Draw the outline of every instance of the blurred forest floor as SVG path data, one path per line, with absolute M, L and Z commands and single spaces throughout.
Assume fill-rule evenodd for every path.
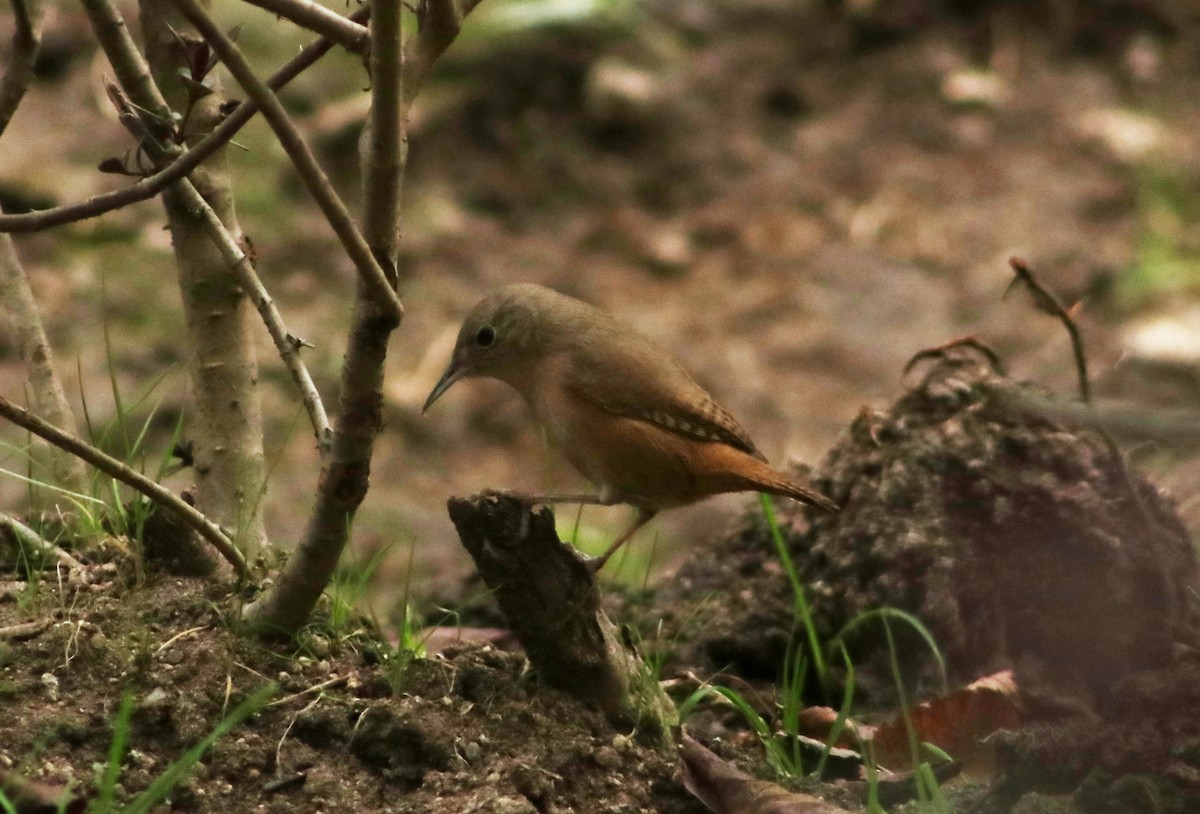
M 771 460 L 817 462 L 863 405 L 887 403 L 906 388 L 900 370 L 916 351 L 971 333 L 997 349 L 1017 376 L 1069 394 L 1076 380 L 1062 327 L 1017 296 L 1004 301 L 1010 255 L 1022 255 L 1065 301 L 1076 301 L 1100 395 L 1157 407 L 1194 406 L 1200 398 L 1200 231 L 1200 16 L 1184 2 L 990 3 L 864 2 L 833 4 L 776 0 L 713 0 L 688 3 L 499 4 L 474 16 L 418 104 L 411 126 L 401 293 L 408 313 L 390 351 L 386 420 L 347 572 L 379 555 L 374 606 L 383 619 L 395 611 L 410 562 L 417 597 L 437 597 L 471 569 L 445 514 L 445 498 L 489 487 L 569 486 L 575 477 L 545 446 L 519 399 L 496 382 L 460 386 L 424 418 L 418 408 L 446 362 L 460 319 L 475 301 L 497 285 L 520 280 L 544 283 L 607 308 L 676 354 L 745 425 Z M 151 202 L 95 220 L 19 239 L 72 399 L 99 428 L 114 417 L 111 377 L 128 403 L 147 392 L 136 419 L 152 418 L 147 460 L 156 463 L 186 402 L 181 316 L 162 207 Z M 232 154 L 240 214 L 257 250 L 259 270 L 293 331 L 314 344 L 306 361 L 333 408 L 354 272 L 261 121 L 245 130 Z M 93 169 L 130 146 L 103 97 L 101 60 L 73 4 L 51 10 L 41 75 L 5 137 L 0 157 L 0 198 L 7 212 L 73 201 L 125 182 Z M 316 455 L 292 386 L 262 331 L 261 357 L 271 474 L 266 515 L 274 543 L 289 547 L 302 530 L 317 478 Z M 352 201 L 356 199 L 357 137 L 367 101 L 361 64 L 340 53 L 304 76 L 282 96 Z M 660 517 L 614 572 L 640 584 L 715 536 L 745 498 L 734 496 Z M 224 26 L 242 25 L 239 43 L 265 73 L 308 39 L 250 5 L 217 0 L 214 13 Z M 1193 534 L 1200 526 L 1197 463 L 1170 449 L 1142 446 L 1133 452 L 1178 497 Z M 626 521 L 625 509 L 587 508 L 578 524 L 581 543 L 598 547 Z M 23 373 L 11 335 L 0 336 L 0 387 L 19 394 Z M 20 510 L 27 487 L 8 479 L 1 491 L 6 509 Z M 8 452 L 3 467 L 25 471 L 20 455 Z M 569 507 L 559 519 L 569 533 L 577 520 Z M 176 490 L 189 484 L 186 470 L 168 481 Z

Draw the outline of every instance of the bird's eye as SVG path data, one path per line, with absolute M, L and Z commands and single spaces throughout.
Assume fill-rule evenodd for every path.
M 486 348 L 492 346 L 496 339 L 496 333 L 494 328 L 488 324 L 479 329 L 476 335 L 475 340 L 480 347 Z

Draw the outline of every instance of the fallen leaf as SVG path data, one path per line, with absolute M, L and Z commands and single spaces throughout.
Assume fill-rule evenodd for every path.
M 716 814 L 850 814 L 846 810 L 832 805 L 816 797 L 789 792 L 777 784 L 751 777 L 719 757 L 683 732 L 680 745 L 683 781 L 686 789 Z
M 1015 727 L 1021 721 L 1021 712 L 1017 700 L 1017 687 L 1011 671 L 1005 670 L 977 680 L 963 689 L 914 707 L 910 712 L 912 724 L 918 741 L 932 744 L 948 753 L 963 764 L 963 774 L 977 778 L 990 777 L 996 772 L 995 755 L 981 740 L 997 730 Z M 911 765 L 912 759 L 905 717 L 901 715 L 877 729 L 873 739 L 875 760 L 881 765 L 893 768 Z

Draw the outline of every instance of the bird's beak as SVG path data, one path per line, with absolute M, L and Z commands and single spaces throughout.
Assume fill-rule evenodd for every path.
M 421 413 L 424 414 L 442 394 L 446 392 L 454 383 L 468 374 L 471 366 L 461 364 L 453 359 L 429 395 L 422 408 Z

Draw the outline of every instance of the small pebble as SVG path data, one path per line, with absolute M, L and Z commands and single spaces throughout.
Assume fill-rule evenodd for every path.
M 595 763 L 602 768 L 610 771 L 614 771 L 620 767 L 622 763 L 622 759 L 620 755 L 614 748 L 605 746 L 597 749 L 593 756 Z
M 47 672 L 41 675 L 40 680 L 47 694 L 52 701 L 58 701 L 59 681 L 55 675 Z

